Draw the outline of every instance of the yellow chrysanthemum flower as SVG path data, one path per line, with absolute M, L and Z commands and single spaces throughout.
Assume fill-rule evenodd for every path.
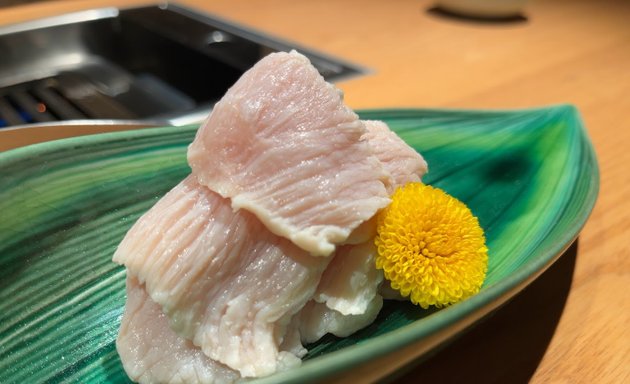
M 409 296 L 412 302 L 426 308 L 432 305 L 442 307 L 462 300 L 478 292 L 484 280 L 487 271 L 488 257 L 484 234 L 477 219 L 465 204 L 439 189 L 420 183 L 410 183 L 395 191 L 392 197 L 392 203 L 379 214 L 376 241 L 377 250 L 376 267 L 383 270 L 385 278 L 389 280 L 393 289 L 397 290 L 405 297 Z

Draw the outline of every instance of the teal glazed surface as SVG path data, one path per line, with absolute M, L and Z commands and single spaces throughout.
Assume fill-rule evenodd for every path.
M 110 261 L 114 250 L 132 223 L 190 171 L 186 160 L 186 147 L 193 139 L 197 126 L 149 129 L 74 138 L 25 147 L 0 154 L 0 383 L 50 382 L 129 383 L 114 346 L 125 302 L 124 269 Z M 569 106 L 511 111 L 373 110 L 359 112 L 362 118 L 383 120 L 428 160 L 430 170 L 423 180 L 466 202 L 485 229 L 489 251 L 489 271 L 481 293 L 461 303 L 441 310 L 424 310 L 404 302 L 388 302 L 373 325 L 345 339 L 327 336 L 310 347 L 302 367 L 275 375 L 260 382 L 303 382 L 325 379 L 438 334 L 440 343 L 452 337 L 454 325 L 468 323 L 476 313 L 499 305 L 546 269 L 577 236 L 593 207 L 598 191 L 598 173 L 595 154 L 576 110 Z

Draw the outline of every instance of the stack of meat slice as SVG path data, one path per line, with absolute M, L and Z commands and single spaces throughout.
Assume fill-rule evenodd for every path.
M 240 378 L 265 376 L 299 364 L 307 349 L 302 346 L 330 333 L 344 337 L 373 322 L 383 303 L 377 289 L 384 278 L 374 265 L 375 250 L 373 243 L 376 212 L 389 204 L 389 196 L 397 186 L 420 179 L 427 169 L 424 159 L 380 122 L 362 121 L 343 102 L 340 92 L 322 78 L 306 57 L 295 52 L 270 54 L 245 73 L 214 108 L 187 151 L 192 172 L 135 223 L 117 249 L 113 260 L 127 267 L 127 302 L 117 342 L 118 351 L 129 378 L 139 382 L 231 383 Z

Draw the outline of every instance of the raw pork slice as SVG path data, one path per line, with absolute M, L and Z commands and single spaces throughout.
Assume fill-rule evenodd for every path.
M 421 155 L 406 143 L 383 122 L 374 120 L 367 120 L 363 121 L 367 131 L 361 138 L 369 143 L 372 153 L 376 156 L 390 176 L 390 182 L 386 184 L 387 190 L 390 196 L 396 188 L 410 182 L 420 182 L 422 177 L 428 170 L 427 163 Z M 351 233 L 345 244 L 359 244 L 363 242 L 371 240 L 375 236 L 376 218 L 375 217 L 363 223 Z
M 199 182 L 226 198 L 230 198 L 233 209 L 245 209 L 255 214 L 273 233 L 287 238 L 313 255 L 326 256 L 333 252 L 336 244 L 344 242 L 353 230 L 390 202 L 386 188 L 389 178 L 365 141 L 360 139 L 367 131 L 356 114 L 344 105 L 340 93 L 334 86 L 326 82 L 305 56 L 295 52 L 287 53 L 281 52 L 268 55 L 242 76 L 227 92 L 198 131 L 194 142 L 189 146 L 188 161 Z
M 329 333 L 339 337 L 346 337 L 367 326 L 374 322 L 383 305 L 383 300 L 380 295 L 376 295 L 368 304 L 364 313 L 356 315 L 344 315 L 337 311 L 329 308 L 325 304 L 312 301 L 308 302 L 304 308 L 295 317 L 291 326 L 298 329 L 303 343 L 311 343 L 317 341 L 326 334 Z
M 244 210 L 233 212 L 228 200 L 198 184 L 193 176 L 189 176 L 167 194 L 136 222 L 120 244 L 114 256 L 114 261 L 125 265 L 130 275 L 135 276 L 144 284 L 152 300 L 160 305 L 177 334 L 193 341 L 208 356 L 238 371 L 244 377 L 268 375 L 287 366 L 299 364 L 301 358 L 290 352 L 300 349 L 290 341 L 285 341 L 288 323 L 313 295 L 330 258 L 314 257 L 284 238 L 273 234 L 252 214 Z M 281 350 L 280 345 L 286 345 L 289 351 Z
M 362 244 L 340 246 L 323 275 L 314 298 L 317 302 L 326 304 L 329 308 L 337 311 L 344 315 L 359 315 L 364 314 L 376 295 L 379 285 L 383 280 L 383 272 L 375 268 L 376 247 L 371 240 Z
M 373 299 L 377 292 L 377 288 L 383 280 L 382 271 L 376 270 L 375 265 L 376 250 L 373 242 L 375 222 L 375 218 L 364 223 L 351 234 L 350 239 L 357 240 L 351 245 L 344 245 L 339 247 L 332 261 L 325 271 L 314 299 L 345 315 L 356 315 L 364 313 L 368 305 Z M 407 183 L 421 181 L 421 177 L 427 172 L 427 165 L 423 157 L 391 131 L 385 123 L 380 121 L 363 121 L 368 131 L 364 136 L 373 151 L 386 170 L 392 177 L 392 184 L 388 192 L 392 193 L 394 189 Z
M 364 123 L 368 131 L 363 137 L 367 140 L 372 148 L 373 152 L 382 163 L 392 178 L 392 182 L 389 186 L 388 191 L 391 194 L 397 188 L 411 182 L 420 182 L 422 177 L 428 172 L 428 165 L 424 159 L 420 154 L 407 144 L 382 121 L 365 120 Z M 384 281 L 379 288 L 379 293 L 386 299 L 394 299 L 399 300 L 403 299 L 399 292 L 392 289 L 388 281 Z M 370 224 L 375 223 L 374 218 L 368 222 L 364 223 L 362 227 L 369 228 Z M 344 279 L 344 276 L 337 276 L 338 279 Z M 355 237 L 354 233 L 351 237 Z
M 169 326 L 168 320 L 159 306 L 150 299 L 145 290 L 135 278 L 127 277 L 127 300 L 116 345 L 125 370 L 131 379 L 142 384 L 147 383 L 190 384 L 230 384 L 241 378 L 237 372 L 209 358 L 197 347 L 190 341 L 176 335 Z
M 410 182 L 420 182 L 423 175 L 427 172 L 428 168 L 427 164 L 421 155 L 406 143 L 382 121 L 365 120 L 364 124 L 367 130 L 363 137 L 370 145 L 374 154 L 384 166 L 392 178 L 392 182 L 388 191 L 391 194 L 399 186 L 405 185 Z

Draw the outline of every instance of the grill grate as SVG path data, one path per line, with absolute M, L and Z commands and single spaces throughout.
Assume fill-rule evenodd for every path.
M 138 116 L 126 108 L 120 103 L 102 92 L 86 78 L 74 73 L 64 73 L 49 78 L 32 81 L 0 89 L 0 128 L 24 124 L 81 119 L 133 119 Z

